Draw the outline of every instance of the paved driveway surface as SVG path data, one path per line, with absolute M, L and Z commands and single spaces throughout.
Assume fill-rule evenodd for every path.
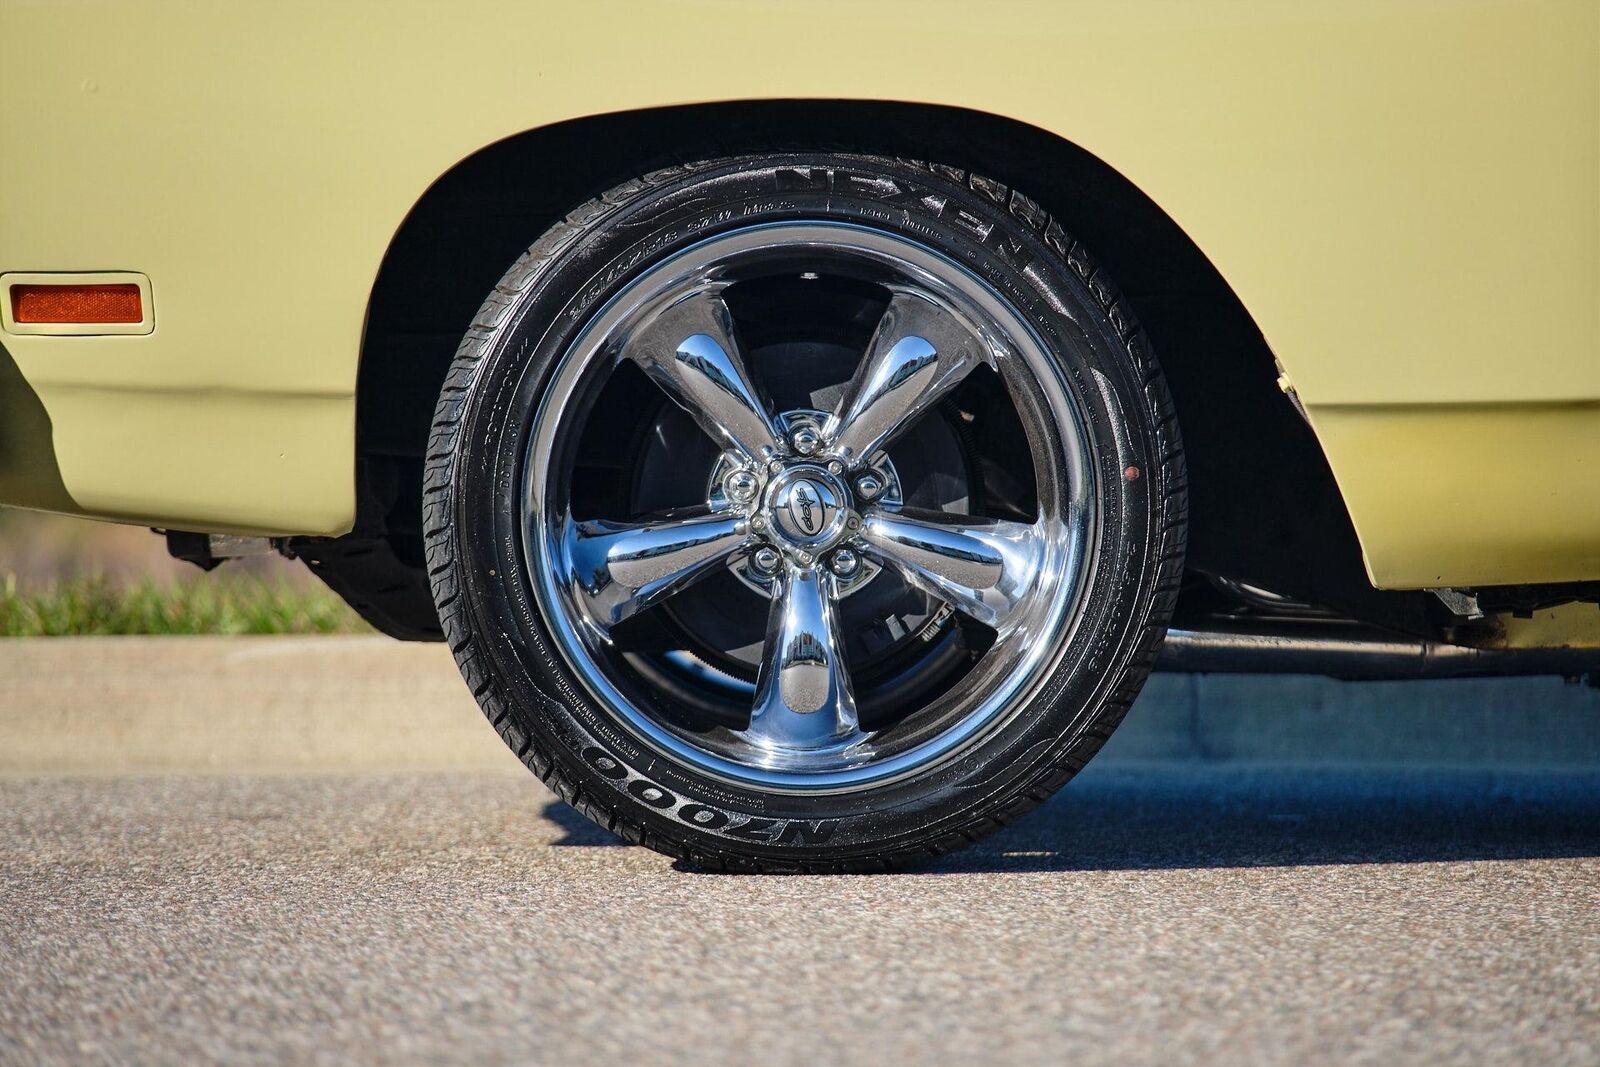
M 520 773 L 220 777 L 35 778 L 0 780 L 0 1062 L 359 1062 L 695 1064 L 984 1063 L 1594 1063 L 1600 1060 L 1600 776 L 1270 771 L 1121 765 L 1095 768 L 1021 825 L 923 872 L 893 876 L 747 877 L 700 874 L 606 837 Z

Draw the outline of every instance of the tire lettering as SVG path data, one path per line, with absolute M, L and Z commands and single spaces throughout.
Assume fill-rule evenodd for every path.
M 829 191 L 845 185 L 850 193 L 869 197 L 881 203 L 917 210 L 921 213 L 938 219 L 943 216 L 949 202 L 946 196 L 901 178 L 844 174 L 825 168 L 778 168 L 774 174 L 775 187 L 780 191 Z M 972 218 L 969 214 L 968 228 L 972 228 Z
M 1035 258 L 1024 244 L 996 229 L 986 243 L 989 248 L 995 252 L 997 256 L 1019 269 L 1023 269 Z
M 790 821 L 776 838 L 777 843 L 797 843 L 820 844 L 826 843 L 833 835 L 834 824 L 826 821 L 810 822 Z
M 742 823 L 729 827 L 727 831 L 730 835 L 751 840 L 764 841 L 773 841 L 772 829 L 779 824 L 776 820 L 761 818 L 750 818 Z
M 732 820 L 728 814 L 704 804 L 692 803 L 683 806 L 677 813 L 678 817 L 691 825 L 704 829 L 719 829 L 727 825 Z
M 826 191 L 832 184 L 832 171 L 822 168 L 779 168 L 774 175 L 777 188 L 782 191 Z
M 614 781 L 619 781 L 627 777 L 627 772 L 620 762 L 596 746 L 588 746 L 581 754 L 583 759 L 600 774 L 604 777 Z
M 704 803 L 687 802 L 650 780 L 632 776 L 628 767 L 600 747 L 592 745 L 583 749 L 581 755 L 585 762 L 601 776 L 615 782 L 626 782 L 625 789 L 628 794 L 644 804 L 661 811 L 676 808 L 674 816 L 687 825 L 702 830 L 712 830 L 743 839 L 776 844 L 823 844 L 831 840 L 837 827 L 836 820 L 786 820 L 757 817 L 741 817 Z
M 672 807 L 677 803 L 678 798 L 655 784 L 643 779 L 637 779 L 629 783 L 627 791 L 637 799 L 653 807 L 664 810 Z
M 993 223 L 979 218 L 964 209 L 957 208 L 951 215 L 952 221 L 975 236 L 981 242 L 987 242 L 991 232 L 994 228 Z

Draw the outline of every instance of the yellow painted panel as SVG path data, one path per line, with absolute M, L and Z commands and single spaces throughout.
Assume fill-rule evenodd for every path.
M 1495 616 L 1493 620 L 1496 635 L 1492 640 L 1481 643 L 1486 647 L 1521 648 L 1545 648 L 1560 647 L 1600 649 L 1600 605 L 1586 602 L 1573 602 L 1533 612 L 1529 618 L 1521 619 L 1508 615 Z
M 1600 577 L 1600 403 L 1432 407 L 1309 407 L 1309 414 L 1334 463 L 1334 471 L 1361 540 L 1371 577 L 1380 588 L 1408 588 L 1559 582 L 1579 576 Z
M 79 505 L 83 485 L 93 487 L 93 514 L 107 519 L 188 530 L 264 535 L 335 534 L 349 528 L 349 513 L 339 492 L 306 493 L 305 472 L 316 472 L 329 483 L 353 483 L 354 471 L 344 463 L 353 434 L 354 410 L 345 398 L 218 391 L 169 392 L 60 386 L 42 388 L 40 398 L 53 420 L 65 420 L 74 430 L 54 435 L 55 455 Z M 217 501 L 228 501 L 227 514 L 217 514 Z
M 1180 223 L 1241 295 L 1307 402 L 1317 409 L 1600 400 L 1600 5 L 1591 0 L 1046 0 L 763 3 L 750 0 L 602 0 L 570 4 L 416 0 L 223 4 L 166 0 L 0 1 L 0 271 L 138 270 L 152 278 L 158 330 L 143 338 L 5 338 L 12 359 L 48 409 L 62 481 L 79 511 L 152 521 L 324 531 L 353 517 L 351 399 L 367 295 L 390 237 L 427 186 L 462 157 L 513 133 L 584 115 L 690 102 L 762 98 L 894 99 L 969 107 L 1031 123 L 1079 144 L 1121 170 Z M 1385 505 L 1382 488 L 1357 484 L 1373 470 L 1361 433 L 1318 419 L 1379 579 L 1421 574 L 1420 560 L 1445 555 L 1475 574 L 1600 576 L 1557 530 L 1580 501 L 1529 515 L 1520 535 L 1469 560 L 1439 525 Z M 112 413 L 118 388 L 132 405 L 151 395 L 225 396 L 230 420 L 208 422 L 213 448 L 192 450 L 188 467 L 169 462 L 200 433 L 127 412 L 117 417 L 144 436 L 112 443 L 91 421 Z M 1470 509 L 1477 483 L 1454 424 L 1404 418 L 1404 438 L 1445 466 L 1431 500 L 1450 511 Z M 1513 448 L 1496 469 L 1517 480 L 1530 453 Z M 1542 455 L 1542 463 L 1574 477 L 1578 457 Z M 156 404 L 189 417 L 197 405 Z

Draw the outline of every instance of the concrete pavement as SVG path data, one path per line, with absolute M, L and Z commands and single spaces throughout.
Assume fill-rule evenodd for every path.
M 894 876 L 752 878 L 699 874 L 611 840 L 519 773 L 12 779 L 0 782 L 0 1058 L 5 1063 L 345 1063 L 956 1064 L 991 1063 L 1595 1064 L 1600 1045 L 1600 780 L 1587 776 L 1189 770 L 1171 766 L 1094 768 L 1026 822 L 922 873 Z
M 405 644 L 382 637 L 344 637 L 0 639 L 0 774 L 217 773 L 496 770 L 518 766 L 477 710 L 444 646 Z M 1600 768 L 1600 690 L 1545 678 L 1350 684 L 1321 678 L 1156 675 L 1097 762 L 1156 761 L 1284 765 L 1576 770 Z
M 1157 677 L 1103 755 L 1063 793 L 1017 826 L 922 872 L 894 876 L 747 878 L 701 874 L 616 841 L 560 803 L 508 756 L 464 692 L 445 651 L 370 639 L 115 639 L 0 642 L 0 1064 L 169 1063 L 991 1063 L 1595 1064 L 1600 1056 L 1600 693 L 1543 679 L 1363 686 L 1309 679 Z

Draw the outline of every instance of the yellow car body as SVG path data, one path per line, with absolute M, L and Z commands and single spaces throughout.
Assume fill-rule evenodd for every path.
M 505 138 L 587 116 L 726 100 L 900 101 L 978 111 L 1044 130 L 1107 163 L 1174 219 L 1248 308 L 1316 432 L 1354 523 L 1373 585 L 1394 589 L 1600 580 L 1600 6 L 1589 0 L 1201 0 L 817 3 L 615 0 L 575 4 L 365 2 L 256 5 L 163 2 L 5 3 L 0 4 L 0 275 L 130 271 L 148 278 L 154 329 L 140 335 L 0 334 L 0 503 L 195 531 L 338 535 L 356 520 L 356 389 L 369 299 L 389 245 L 427 189 L 464 159 Z

